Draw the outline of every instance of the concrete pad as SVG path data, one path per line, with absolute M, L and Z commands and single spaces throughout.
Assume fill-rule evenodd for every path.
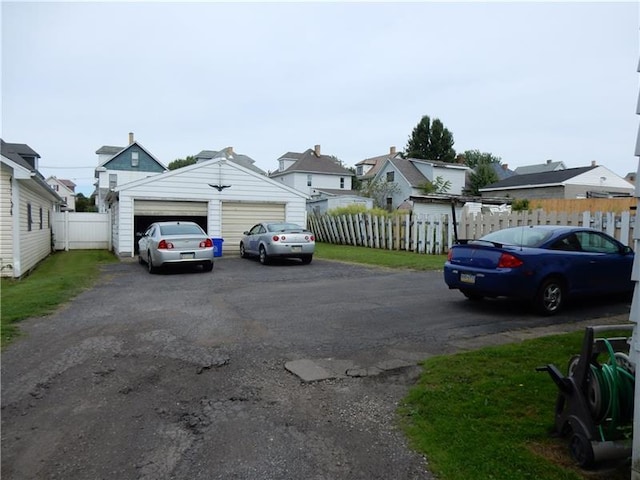
M 336 375 L 328 371 L 309 359 L 301 359 L 288 362 L 285 363 L 285 369 L 297 376 L 304 382 L 309 382 L 332 379 L 332 378 L 336 378 Z
M 337 378 L 345 378 L 347 375 L 347 371 L 354 368 L 358 368 L 358 366 L 351 360 L 336 359 L 330 358 L 326 358 L 324 359 L 316 359 L 314 362 L 319 366 L 331 373 Z

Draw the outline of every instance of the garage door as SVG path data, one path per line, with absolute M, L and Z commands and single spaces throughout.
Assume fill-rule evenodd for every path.
M 138 239 L 135 234 L 144 232 L 151 223 L 163 221 L 178 221 L 182 220 L 195 222 L 207 232 L 208 226 L 208 202 L 168 201 L 134 200 L 134 252 L 136 255 L 138 251 Z
M 172 201 L 134 200 L 134 215 L 157 216 L 177 216 L 181 215 L 190 216 L 207 216 L 208 212 L 208 202 Z
M 267 220 L 277 220 L 281 221 L 285 220 L 285 204 L 267 203 L 222 202 L 222 238 L 224 239 L 223 248 L 223 255 L 228 253 L 235 254 L 239 252 L 239 245 L 243 232 L 248 230 L 257 223 Z

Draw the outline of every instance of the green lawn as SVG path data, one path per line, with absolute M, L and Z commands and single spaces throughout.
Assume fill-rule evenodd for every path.
M 109 262 L 116 262 L 117 258 L 108 251 L 98 250 L 76 250 L 67 252 L 57 252 L 46 259 L 29 275 L 20 280 L 2 278 L 0 296 L 1 301 L 0 322 L 0 334 L 3 347 L 19 334 L 18 322 L 28 317 L 46 315 L 53 311 L 60 305 L 68 301 L 84 289 L 90 287 L 98 276 L 100 265 Z
M 447 255 L 435 255 L 419 254 L 405 251 L 387 250 L 370 248 L 328 244 L 326 243 L 316 243 L 315 258 L 343 261 L 357 263 L 395 268 L 403 268 L 421 270 L 442 270 Z

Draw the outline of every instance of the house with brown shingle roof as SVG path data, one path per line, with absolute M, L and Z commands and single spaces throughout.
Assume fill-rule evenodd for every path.
M 374 157 L 367 158 L 355 164 L 356 170 L 356 176 L 360 181 L 367 181 L 373 179 L 382 166 L 388 159 L 395 158 L 401 158 L 401 153 L 397 151 L 395 146 L 391 146 L 388 153 Z
M 353 172 L 344 167 L 337 157 L 321 154 L 321 145 L 315 145 L 314 149 L 308 149 L 302 153 L 288 152 L 278 158 L 278 169 L 268 176 L 306 194 L 312 196 L 314 191 L 335 190 L 352 193 L 352 182 Z
M 64 200 L 64 204 L 61 207 L 61 211 L 75 211 L 75 196 L 76 198 L 75 190 L 76 184 L 70 180 L 66 179 L 60 179 L 55 176 L 50 176 L 46 179 L 46 183 Z

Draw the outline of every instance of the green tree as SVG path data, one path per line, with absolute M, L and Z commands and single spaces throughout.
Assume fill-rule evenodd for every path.
M 420 187 L 423 193 L 427 194 L 436 193 L 444 193 L 448 192 L 451 186 L 451 182 L 448 180 L 445 181 L 441 176 L 437 176 L 433 181 L 429 181 L 422 185 Z
M 477 166 L 482 163 L 501 163 L 501 158 L 497 157 L 490 153 L 485 152 L 481 152 L 478 150 L 467 150 L 460 156 L 466 166 L 473 168 Z
M 184 159 L 180 159 L 180 158 L 173 161 L 168 164 L 168 169 L 170 170 L 174 170 L 180 168 L 197 163 L 196 157 L 192 156 L 188 156 Z
M 362 182 L 359 191 L 362 196 L 374 199 L 374 207 L 385 209 L 386 207 L 386 199 L 396 193 L 399 193 L 400 189 L 398 185 L 394 182 L 391 182 L 379 180 L 374 180 L 367 182 Z
M 88 198 L 84 196 L 81 192 L 76 195 L 75 200 L 75 212 L 93 212 L 97 211 L 97 207 L 95 206 L 93 201 L 93 197 Z
M 499 178 L 491 163 L 479 163 L 469 177 L 469 190 L 472 195 L 480 195 L 480 189 L 490 184 L 497 182 Z
M 456 161 L 456 153 L 453 148 L 454 142 L 453 136 L 449 130 L 445 128 L 441 121 L 436 118 L 431 122 L 430 116 L 423 116 L 420 121 L 413 130 L 405 149 L 404 156 L 410 158 L 430 160 L 452 163 Z

